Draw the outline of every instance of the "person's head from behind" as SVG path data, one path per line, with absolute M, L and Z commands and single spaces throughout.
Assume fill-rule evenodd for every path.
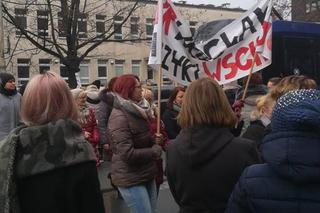
M 78 115 L 77 109 L 74 100 L 68 87 L 64 80 L 58 74 L 48 71 L 41 74 L 34 76 L 29 82 L 26 87 L 24 94 L 22 98 L 21 107 L 21 117 L 23 122 L 27 125 L 39 125 L 48 123 L 52 121 L 56 121 L 60 119 L 69 119 L 77 121 Z
M 260 72 L 256 72 L 252 74 L 249 82 L 249 85 L 252 86 L 262 85 L 263 84 L 262 75 Z M 243 78 L 242 81 L 243 86 L 246 85 L 246 84 L 249 79 L 249 77 L 247 76 Z
M 133 102 L 138 102 L 142 100 L 142 89 L 140 81 L 138 77 L 134 75 L 130 74 L 126 74 L 118 77 L 115 82 L 113 87 L 113 91 L 125 99 L 135 101 Z
M 281 78 L 279 77 L 272 77 L 274 78 L 270 78 L 268 81 L 267 85 L 268 89 L 271 89 L 278 84 L 281 80 Z
M 107 88 L 106 88 L 108 92 L 113 92 L 114 85 L 118 77 L 114 77 L 110 79 L 107 85 Z
M 170 109 L 173 109 L 174 104 L 178 105 L 180 107 L 182 105 L 185 92 L 185 88 L 180 86 L 176 87 L 175 87 L 171 94 L 167 103 L 167 107 Z
M 319 135 L 320 117 L 320 91 L 315 89 L 302 89 L 300 90 L 296 90 L 290 91 L 284 95 L 279 98 L 274 108 L 272 116 L 272 132 L 285 131 L 290 131 L 295 132 L 299 131 L 308 132 Z
M 317 87 L 317 83 L 312 79 L 302 75 L 293 75 L 285 77 L 271 90 L 270 94 L 273 99 L 276 100 L 286 93 L 293 90 L 302 89 L 316 89 Z
M 143 88 L 142 91 L 143 98 L 145 98 L 147 100 L 151 107 L 152 103 L 153 105 L 154 96 L 153 92 L 149 89 Z
M 74 99 L 78 107 L 81 107 L 85 105 L 87 98 L 87 92 L 84 90 L 80 88 L 75 88 L 77 89 L 72 89 L 71 92 Z
M 185 94 L 184 99 L 181 110 L 178 116 L 178 123 L 182 128 L 186 128 L 191 127 L 197 125 L 212 125 L 219 128 L 225 127 L 232 128 L 236 125 L 237 120 L 224 92 L 217 82 L 210 78 L 202 78 L 191 83 L 187 90 Z
M 256 107 L 260 115 L 261 116 L 265 116 L 271 119 L 272 114 L 272 110 L 274 106 L 275 102 L 271 97 L 270 94 L 268 94 L 263 96 L 262 96 L 257 99 L 256 102 Z

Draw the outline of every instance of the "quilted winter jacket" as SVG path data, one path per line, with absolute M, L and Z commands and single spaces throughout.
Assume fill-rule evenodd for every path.
M 248 167 L 243 173 L 233 192 L 228 204 L 227 213 L 269 213 L 273 212 L 290 213 L 316 213 L 320 212 L 320 134 L 315 132 L 298 132 L 296 131 L 286 132 L 281 131 L 267 135 L 262 145 L 262 151 L 264 159 L 266 163 Z
M 160 146 L 154 144 L 154 139 L 151 135 L 148 122 L 146 118 L 142 117 L 138 111 L 126 106 L 122 103 L 123 99 L 116 96 L 114 101 L 114 105 L 108 122 L 108 136 L 113 154 L 111 162 L 112 162 L 111 171 L 111 177 L 114 185 L 122 187 L 127 187 L 139 184 L 154 179 L 157 173 L 156 160 L 158 157 L 159 150 L 161 150 Z M 124 102 L 129 103 L 126 100 Z

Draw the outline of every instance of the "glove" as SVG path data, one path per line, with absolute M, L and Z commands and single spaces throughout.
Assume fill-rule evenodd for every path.
M 232 108 L 237 118 L 240 119 L 241 115 L 241 109 L 243 108 L 244 104 L 244 100 L 237 100 L 233 103 Z
M 160 158 L 162 153 L 162 147 L 156 144 L 154 144 L 151 148 L 153 151 L 153 158 L 156 160 Z

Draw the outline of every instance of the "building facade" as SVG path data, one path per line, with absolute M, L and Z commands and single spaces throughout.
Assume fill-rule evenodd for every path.
M 156 9 L 157 1 L 145 1 L 145 4 L 138 8 L 130 17 L 122 27 L 117 27 L 123 21 L 123 17 L 112 14 L 115 33 L 111 39 L 116 40 L 115 42 L 105 42 L 96 48 L 81 62 L 79 76 L 81 83 L 85 85 L 97 79 L 101 80 L 103 84 L 111 78 L 122 74 L 131 73 L 138 75 L 142 81 L 153 81 L 156 77 L 152 69 L 147 65 L 153 28 L 153 23 Z M 5 23 L 5 47 L 7 70 L 15 75 L 18 85 L 24 84 L 34 75 L 45 70 L 51 70 L 60 74 L 62 77 L 67 78 L 65 68 L 58 59 L 36 48 L 22 35 L 20 31 Z M 245 11 L 239 8 L 233 9 L 220 7 L 216 7 L 212 5 L 192 5 L 182 2 L 176 4 L 177 8 L 185 19 L 189 21 L 192 33 L 201 25 L 207 22 L 220 19 L 232 19 L 237 18 Z M 36 9 L 31 11 L 29 8 L 21 7 L 17 3 L 15 8 L 10 8 L 14 11 L 15 17 L 23 27 L 30 29 L 43 36 L 50 36 L 53 31 L 50 30 L 50 26 L 57 26 L 59 29 L 59 39 L 66 39 L 65 32 L 60 30 L 61 20 L 57 19 L 55 25 L 48 24 L 48 15 L 45 9 L 43 10 Z M 109 7 L 110 3 L 106 3 L 100 6 L 100 13 L 88 14 L 79 19 L 79 37 L 87 38 L 89 33 L 96 33 L 97 35 L 110 27 L 106 25 L 107 13 L 114 9 Z M 121 41 L 129 38 L 142 38 L 140 42 Z M 131 1 L 118 0 L 117 4 L 125 4 Z M 61 14 L 57 10 L 58 18 Z
M 301 21 L 316 22 L 320 23 L 320 0 L 292 0 L 292 20 L 295 21 Z

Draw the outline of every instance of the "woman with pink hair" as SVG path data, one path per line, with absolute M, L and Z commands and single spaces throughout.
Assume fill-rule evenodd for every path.
M 49 71 L 33 77 L 27 85 L 21 104 L 21 117 L 25 125 L 13 130 L 6 139 L 2 141 L 0 148 L 0 186 L 1 190 L 0 195 L 0 212 L 17 212 L 18 208 L 21 212 L 72 213 L 70 212 L 85 213 L 89 212 L 104 213 L 104 207 L 99 185 L 97 170 L 95 164 L 95 156 L 91 146 L 85 139 L 78 123 L 78 117 L 77 108 L 67 85 L 63 79 L 55 73 Z

